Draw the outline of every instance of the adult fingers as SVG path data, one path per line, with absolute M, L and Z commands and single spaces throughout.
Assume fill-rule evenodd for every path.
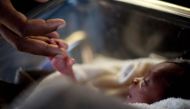
M 58 32 L 54 31 L 55 32 L 48 33 L 46 36 L 50 38 L 59 38 L 60 36 L 60 34 Z
M 61 39 L 49 38 L 42 36 L 29 36 L 29 38 L 43 41 L 49 44 L 57 45 L 57 47 L 67 49 L 68 47 L 67 43 Z
M 41 39 L 30 38 L 33 36 L 29 37 L 20 37 L 16 35 L 18 34 L 13 34 L 15 33 L 11 31 L 7 28 L 2 25 L 0 25 L 0 33 L 3 37 L 4 38 L 11 44 L 20 51 L 29 53 L 37 55 L 50 56 L 54 56 L 58 54 L 66 55 L 64 54 L 66 54 L 66 50 L 64 48 L 60 48 L 58 45 L 52 44 L 46 43 L 48 42 L 44 41 L 48 39 L 43 37 L 38 37 Z
M 42 19 L 36 19 L 28 20 L 25 25 L 25 26 L 22 31 L 22 32 L 25 36 L 29 36 L 34 35 L 32 36 L 41 35 L 47 35 L 45 34 L 51 33 L 55 31 L 64 27 L 65 25 L 65 21 L 62 19 L 58 19 L 59 18 L 55 19 L 50 19 L 46 21 Z
M 27 17 L 21 13 L 16 10 L 12 5 L 10 1 L 11 0 L 0 0 L 0 23 L 2 24 L 17 34 L 22 37 L 24 36 L 28 36 L 35 35 L 33 36 L 40 35 L 45 35 L 52 32 L 57 30 L 58 29 L 63 28 L 65 24 L 65 21 L 62 19 L 51 19 L 47 20 L 37 19 L 27 19 Z
M 55 44 L 57 45 L 61 48 L 63 48 L 68 49 L 68 45 L 64 40 L 60 39 L 50 39 L 55 42 L 53 43 L 57 43 Z
M 60 48 L 56 45 L 52 44 L 49 44 L 41 40 L 34 39 L 27 37 L 22 39 L 25 39 L 20 41 L 22 42 L 18 43 L 20 44 L 18 47 L 20 51 L 22 51 L 38 55 L 49 56 L 55 56 L 59 54 L 64 55 L 66 54 L 66 50 L 62 48 Z

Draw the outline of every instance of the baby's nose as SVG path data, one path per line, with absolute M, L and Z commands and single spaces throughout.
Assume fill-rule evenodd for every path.
M 144 77 L 138 77 L 134 78 L 132 82 L 135 84 L 137 84 L 144 79 L 142 78 Z

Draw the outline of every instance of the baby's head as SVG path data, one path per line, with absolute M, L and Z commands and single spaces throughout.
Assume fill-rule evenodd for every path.
M 190 98 L 190 89 L 188 85 L 190 81 L 190 64 L 188 61 L 182 60 L 175 60 L 171 61 L 167 61 L 156 65 L 152 67 L 149 71 L 149 73 L 142 78 L 135 78 L 133 82 L 129 88 L 129 90 L 127 96 L 127 102 L 132 103 L 138 102 L 141 103 L 152 103 L 166 98 L 173 97 L 178 97 L 188 99 Z

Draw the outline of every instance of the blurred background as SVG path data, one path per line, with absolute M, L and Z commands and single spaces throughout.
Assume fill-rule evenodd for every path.
M 31 18 L 41 18 L 45 19 L 54 18 L 62 18 L 66 20 L 67 26 L 63 29 L 59 31 L 61 38 L 66 39 L 70 42 L 76 44 L 69 52 L 71 56 L 75 58 L 77 63 L 91 62 L 96 56 L 102 55 L 108 57 L 120 59 L 133 59 L 141 57 L 146 57 L 153 53 L 168 58 L 177 58 L 181 57 L 185 58 L 189 58 L 190 39 L 189 38 L 190 33 L 189 29 L 190 23 L 190 19 L 186 13 L 190 12 L 190 2 L 186 0 L 165 0 L 161 2 L 163 3 L 167 2 L 172 5 L 172 9 L 168 4 L 164 5 L 166 10 L 170 10 L 174 9 L 172 14 L 167 12 L 169 11 L 151 9 L 151 3 L 149 9 L 145 6 L 141 6 L 126 2 L 119 2 L 116 0 L 53 0 L 44 4 L 37 3 L 32 0 L 12 0 L 13 3 L 17 10 L 22 12 Z M 20 68 L 27 70 L 47 70 L 51 71 L 53 70 L 47 58 L 19 52 L 13 48 L 0 37 L 0 79 L 11 82 L 14 80 L 15 74 Z M 159 0 L 152 0 L 153 2 Z

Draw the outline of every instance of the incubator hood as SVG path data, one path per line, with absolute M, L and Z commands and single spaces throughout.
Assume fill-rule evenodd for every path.
M 101 55 L 114 58 L 123 59 L 131 59 L 150 56 L 150 54 L 155 54 L 168 59 L 181 57 L 189 59 L 190 57 L 190 42 L 190 9 L 188 6 L 184 6 L 164 1 L 154 0 L 52 0 L 47 3 L 39 5 L 29 11 L 25 11 L 29 18 L 41 18 L 45 19 L 56 18 L 63 18 L 67 23 L 65 28 L 58 31 L 63 39 L 73 39 L 67 37 L 77 33 L 83 33 L 84 37 L 79 35 L 85 39 L 78 41 L 77 45 L 71 50 L 70 54 L 75 58 L 78 63 L 83 62 L 83 59 L 88 60 L 97 56 L 97 55 Z M 25 68 L 38 67 L 42 63 L 44 58 L 36 56 L 36 59 L 30 57 L 35 57 L 24 53 L 23 53 L 18 53 L 8 56 L 7 54 L 7 59 L 4 58 L 5 61 L 10 60 L 10 59 L 15 61 L 15 65 L 2 68 L 2 73 L 6 68 L 10 69 L 12 67 L 11 73 L 13 72 L 21 66 Z M 13 48 L 4 49 L 8 47 L 2 47 L 2 50 L 7 51 Z
M 67 24 L 66 28 L 59 32 L 64 35 L 63 37 L 68 35 L 75 31 L 80 30 L 85 31 L 87 34 L 89 43 L 92 47 L 94 51 L 108 56 L 120 58 L 131 58 L 144 57 L 149 55 L 153 53 L 169 58 L 174 58 L 182 56 L 188 58 L 189 46 L 189 38 L 190 30 L 189 32 L 190 22 L 190 8 L 184 6 L 171 3 L 163 1 L 155 0 L 53 0 L 47 4 L 33 11 L 28 15 L 32 18 L 44 18 L 46 19 L 56 17 L 62 18 L 66 20 Z

